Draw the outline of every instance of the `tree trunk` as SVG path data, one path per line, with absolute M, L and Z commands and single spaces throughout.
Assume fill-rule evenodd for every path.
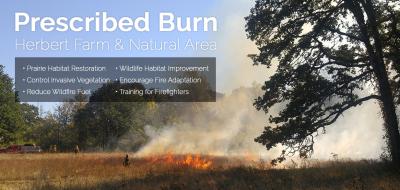
M 392 161 L 395 166 L 400 168 L 400 138 L 398 121 L 396 112 L 396 108 L 394 102 L 393 93 L 390 84 L 386 66 L 385 65 L 383 53 L 383 47 L 381 41 L 381 36 L 379 32 L 378 27 L 377 19 L 373 5 L 370 0 L 366 0 L 365 2 L 361 2 L 367 15 L 370 24 L 371 30 L 371 35 L 365 35 L 367 36 L 371 36 L 374 40 L 373 46 L 369 41 L 367 47 L 371 62 L 372 62 L 375 75 L 377 79 L 379 90 L 381 97 L 381 107 L 383 115 L 384 123 L 387 135 L 389 149 L 391 156 Z
M 370 62 L 377 80 L 377 84 L 379 89 L 379 93 L 381 97 L 381 108 L 383 116 L 385 129 L 387 134 L 389 150 L 393 164 L 400 169 L 400 139 L 399 128 L 393 96 L 392 90 L 390 86 L 389 79 L 384 60 L 383 51 L 377 20 L 373 4 L 370 0 L 363 1 L 345 0 L 348 6 L 349 10 L 353 13 L 360 28 L 361 36 L 366 47 Z M 364 19 L 363 9 L 368 17 L 368 23 Z M 372 36 L 373 42 L 369 41 Z M 362 9 L 359 3 L 364 7 Z
M 381 109 L 383 116 L 386 133 L 388 139 L 387 143 L 388 143 L 390 153 L 392 161 L 396 167 L 400 168 L 400 138 L 398 120 L 396 112 L 396 108 L 394 102 L 393 93 L 390 85 L 387 71 L 382 57 L 378 55 L 374 54 L 375 55 L 370 55 L 374 61 L 374 72 L 377 79 L 378 86 L 379 90 L 381 105 Z M 383 50 L 377 50 L 377 52 L 382 51 Z
M 381 97 L 381 103 L 382 101 L 381 107 L 385 124 L 386 134 L 387 132 L 388 143 L 389 149 L 393 163 L 398 167 L 400 167 L 400 136 L 398 126 L 398 121 L 396 113 L 395 104 L 394 104 L 392 92 L 388 81 L 386 72 L 382 75 L 386 76 L 386 80 L 382 76 L 377 78 L 381 78 L 383 79 L 378 79 L 379 83 L 379 89 Z

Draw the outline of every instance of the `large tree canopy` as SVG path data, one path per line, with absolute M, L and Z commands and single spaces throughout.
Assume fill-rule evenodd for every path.
M 395 108 L 395 102 L 399 103 L 400 55 L 400 16 L 399 5 L 398 1 L 356 0 L 257 0 L 255 5 L 247 19 L 246 29 L 249 38 L 255 42 L 261 52 L 253 57 L 254 64 L 263 64 L 269 67 L 277 63 L 276 71 L 263 86 L 265 94 L 254 101 L 256 108 L 269 113 L 272 107 L 277 104 L 285 106 L 277 115 L 271 115 L 269 120 L 272 126 L 267 126 L 262 134 L 254 140 L 265 145 L 268 150 L 281 143 L 285 147 L 281 156 L 272 162 L 283 161 L 286 156 L 299 153 L 300 157 L 308 157 L 313 153 L 314 137 L 325 132 L 325 127 L 335 122 L 345 111 L 366 101 L 375 99 L 380 102 L 387 133 L 389 149 L 395 163 L 400 164 L 400 143 L 397 118 Z

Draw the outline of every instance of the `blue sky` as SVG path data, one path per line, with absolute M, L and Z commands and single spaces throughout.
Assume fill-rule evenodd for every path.
M 14 78 L 14 57 L 21 57 L 126 57 L 144 57 L 149 56 L 154 57 L 179 57 L 198 56 L 217 57 L 217 91 L 227 92 L 240 86 L 249 86 L 253 81 L 262 82 L 266 75 L 266 70 L 252 67 L 246 55 L 257 51 L 253 43 L 246 39 L 244 28 L 245 23 L 244 19 L 254 2 L 250 0 L 205 0 L 199 1 L 177 0 L 159 0 L 143 1 L 133 0 L 117 1 L 71 0 L 65 1 L 43 0 L 30 1 L 1 1 L 0 12 L 0 29 L 1 35 L 0 64 L 5 65 L 5 71 Z M 22 38 L 30 40 L 58 40 L 78 38 L 90 40 L 111 40 L 117 38 L 131 38 L 147 40 L 170 40 L 190 38 L 194 40 L 217 41 L 217 51 L 191 51 L 187 50 L 177 51 L 118 51 L 91 51 L 87 52 L 79 51 L 46 52 L 42 51 L 23 51 L 15 49 L 15 41 Z M 14 32 L 14 12 L 26 12 L 33 16 L 67 17 L 78 16 L 94 16 L 95 12 L 106 11 L 109 16 L 119 17 L 126 16 L 132 17 L 143 16 L 145 11 L 150 12 L 151 32 L 113 32 L 109 33 L 103 32 L 33 32 L 25 30 L 18 32 Z M 215 16 L 218 20 L 218 32 L 158 32 L 158 12 L 171 12 L 178 16 L 186 17 L 203 16 L 208 17 Z M 47 111 L 53 104 L 44 104 Z

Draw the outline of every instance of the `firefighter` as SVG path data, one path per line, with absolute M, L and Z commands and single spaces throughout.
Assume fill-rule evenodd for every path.
M 129 157 L 127 153 L 126 155 L 123 162 L 123 166 L 128 167 L 130 164 Z

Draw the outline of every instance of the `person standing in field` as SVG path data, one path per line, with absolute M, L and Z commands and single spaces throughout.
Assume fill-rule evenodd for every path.
M 126 155 L 123 162 L 123 166 L 128 167 L 130 164 L 129 157 L 127 153 Z

